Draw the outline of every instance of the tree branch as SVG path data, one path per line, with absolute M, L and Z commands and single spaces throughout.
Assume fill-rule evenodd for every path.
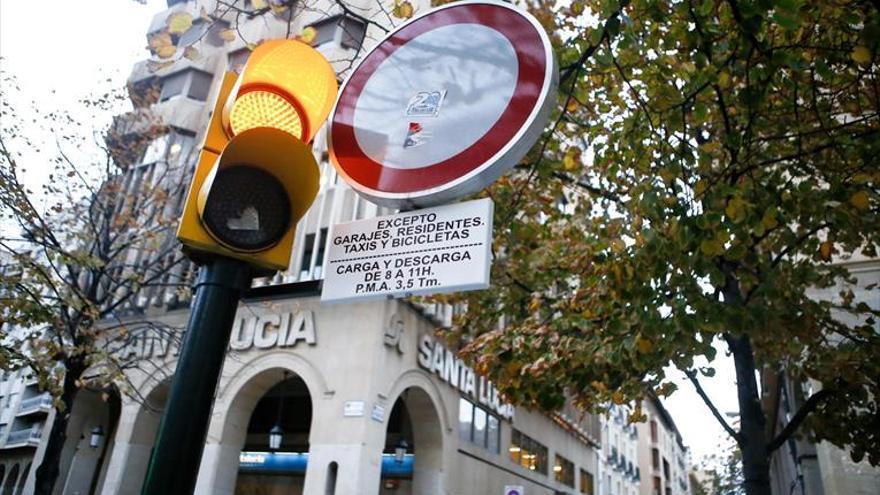
M 725 420 L 709 397 L 708 397 L 698 381 L 694 370 L 686 370 L 685 373 L 695 388 L 698 394 L 710 410 L 714 416 L 731 437 L 736 441 L 738 445 L 741 444 L 741 437 Z
M 767 446 L 767 453 L 771 453 L 781 446 L 797 429 L 810 413 L 812 413 L 821 403 L 837 393 L 837 391 L 832 389 L 822 389 L 811 395 L 776 437 L 769 442 Z

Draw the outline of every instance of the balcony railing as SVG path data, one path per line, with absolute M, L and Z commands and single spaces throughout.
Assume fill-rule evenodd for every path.
M 24 430 L 17 430 L 10 432 L 6 442 L 7 446 L 15 444 L 31 444 L 35 445 L 39 444 L 40 439 L 42 435 L 42 424 L 37 424 L 32 427 Z
M 35 412 L 48 412 L 51 408 L 53 403 L 51 395 L 45 393 L 38 396 L 22 400 L 19 408 L 18 415 L 23 415 Z

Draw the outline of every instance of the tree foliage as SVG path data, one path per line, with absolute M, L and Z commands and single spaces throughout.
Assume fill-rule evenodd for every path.
M 37 471 L 37 493 L 49 493 L 54 483 L 72 405 L 78 391 L 88 386 L 105 392 L 116 386 L 127 393 L 126 371 L 150 364 L 119 352 L 137 334 L 145 331 L 175 337 L 174 330 L 143 316 L 146 294 L 156 287 L 172 293 L 182 283 L 182 258 L 172 235 L 177 215 L 175 198 L 182 194 L 181 168 L 164 160 L 138 167 L 131 166 L 149 144 L 168 130 L 152 121 L 120 119 L 108 128 L 96 131 L 65 113 L 13 107 L 12 98 L 4 98 L 0 110 L 0 221 L 3 227 L 0 245 L 0 366 L 4 370 L 28 369 L 37 378 L 40 388 L 53 394 L 57 411 L 42 464 Z M 107 114 L 124 95 L 110 93 L 84 101 L 84 113 Z M 15 88 L 15 78 L 3 74 L 3 88 Z M 46 141 L 54 141 L 58 153 L 45 148 Z
M 530 2 L 530 7 L 553 36 L 562 66 L 560 105 L 551 129 L 512 175 L 497 182 L 489 191 L 496 204 L 492 290 L 438 298 L 467 306 L 449 336 L 515 402 L 545 409 L 558 408 L 571 393 L 586 407 L 641 399 L 648 389 L 665 396 L 675 388 L 663 375 L 668 364 L 693 371 L 695 356 L 716 360 L 716 338 L 754 355 L 758 365 L 786 369 L 801 381 L 822 383 L 827 391 L 800 429 L 814 438 L 852 447 L 853 458 L 880 463 L 880 358 L 877 312 L 856 296 L 857 281 L 840 261 L 877 256 L 880 127 L 877 53 L 880 23 L 876 1 L 807 2 L 795 0 L 575 1 L 560 11 L 553 3 Z

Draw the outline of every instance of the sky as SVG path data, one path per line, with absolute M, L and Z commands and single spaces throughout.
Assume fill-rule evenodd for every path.
M 0 9 L 0 70 L 17 78 L 20 91 L 0 86 L 2 97 L 22 103 L 33 101 L 42 112 L 57 111 L 84 112 L 78 100 L 123 87 L 134 63 L 147 57 L 145 32 L 154 14 L 167 7 L 163 0 L 147 0 L 144 4 L 131 0 L 1 0 Z M 679 390 L 664 402 L 674 419 L 683 437 L 684 443 L 692 449 L 693 461 L 715 452 L 725 433 L 681 372 L 670 369 L 667 376 L 678 384 Z M 734 372 L 731 360 L 719 349 L 715 378 L 703 378 L 703 386 L 722 413 L 739 410 L 736 404 Z M 102 115 L 93 124 L 97 128 L 108 125 L 110 115 Z M 39 164 L 39 152 L 26 158 Z M 43 175 L 38 173 L 31 178 L 36 182 Z

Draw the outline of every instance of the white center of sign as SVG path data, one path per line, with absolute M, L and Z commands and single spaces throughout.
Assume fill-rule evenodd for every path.
M 434 29 L 418 36 L 391 54 L 367 82 L 357 102 L 354 114 L 354 133 L 360 147 L 369 158 L 388 167 L 408 169 L 422 168 L 449 159 L 474 143 L 491 129 L 508 106 L 516 86 L 518 75 L 517 54 L 508 39 L 493 28 L 472 24 L 455 24 Z M 421 104 L 422 112 L 413 112 L 414 104 L 428 101 L 427 107 Z M 389 120 L 389 115 L 398 115 L 396 119 Z

